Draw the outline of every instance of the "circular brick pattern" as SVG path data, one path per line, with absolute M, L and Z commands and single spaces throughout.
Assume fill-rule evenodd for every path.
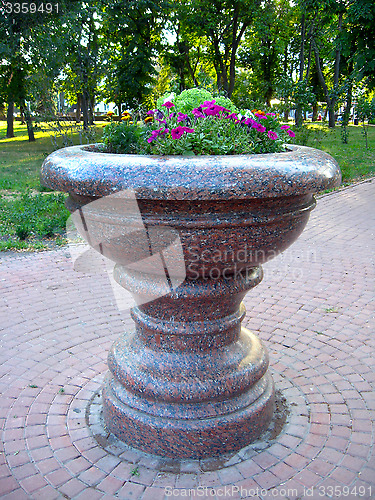
M 166 486 L 175 488 L 174 497 L 186 498 L 186 490 L 207 486 L 209 498 L 241 498 L 241 493 L 234 491 L 225 497 L 219 489 L 232 484 L 242 490 L 242 498 L 251 497 L 254 489 L 289 491 L 284 497 L 295 498 L 308 488 L 329 492 L 328 487 L 365 487 L 365 494 L 356 498 L 371 498 L 375 490 L 375 459 L 373 454 L 375 394 L 373 299 L 372 234 L 374 207 L 373 183 L 363 183 L 321 198 L 304 234 L 290 250 L 265 267 L 265 279 L 244 299 L 248 311 L 244 325 L 264 339 L 269 351 L 271 368 L 277 388 L 286 399 L 290 412 L 279 434 L 256 442 L 230 457 L 207 460 L 182 462 L 152 457 L 129 448 L 104 436 L 99 414 L 100 387 L 107 371 L 106 354 L 111 344 L 132 322 L 128 314 L 118 313 L 106 275 L 85 275 L 74 272 L 66 250 L 23 255 L 4 254 L 0 267 L 0 322 L 2 326 L 0 382 L 0 426 L 2 433 L 0 453 L 0 490 L 3 498 L 26 499 L 62 498 L 153 499 L 164 498 Z M 270 495 L 262 491 L 259 496 L 266 499 Z

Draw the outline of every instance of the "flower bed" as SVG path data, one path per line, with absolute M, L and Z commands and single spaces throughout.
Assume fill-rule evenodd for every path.
M 147 112 L 146 116 L 137 121 L 130 112 L 124 113 L 120 124 L 112 123 L 105 128 L 103 136 L 105 151 L 115 153 L 153 154 L 160 155 L 213 155 L 275 153 L 285 151 L 287 142 L 295 135 L 288 125 L 281 125 L 275 113 L 258 110 L 238 110 L 229 99 L 221 97 L 215 99 L 206 91 L 202 91 L 211 99 L 199 101 L 203 94 L 201 89 L 191 89 L 176 96 L 172 95 L 165 98 L 163 102 L 158 101 L 158 108 Z

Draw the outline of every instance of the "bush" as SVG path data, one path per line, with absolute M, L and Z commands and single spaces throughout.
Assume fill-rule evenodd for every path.
M 120 122 L 112 122 L 103 129 L 103 142 L 106 148 L 106 151 L 112 153 L 130 153 L 135 151 L 136 145 L 141 135 L 141 131 L 137 125 L 124 121 Z

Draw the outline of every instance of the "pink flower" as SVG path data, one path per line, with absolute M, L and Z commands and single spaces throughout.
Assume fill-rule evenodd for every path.
M 238 117 L 236 113 L 232 113 L 227 116 L 223 118 L 227 119 L 233 119 L 234 121 L 238 120 Z
M 208 107 L 214 105 L 216 102 L 216 100 L 211 100 L 213 101 L 204 101 L 202 105 L 199 107 Z
M 282 125 L 280 128 L 283 130 L 288 130 L 290 127 L 287 125 Z
M 180 123 L 184 121 L 188 118 L 188 115 L 186 114 L 184 114 L 180 112 L 178 114 L 177 122 Z
M 262 133 L 266 132 L 267 128 L 262 125 L 258 123 L 255 123 L 254 127 L 258 132 Z
M 262 115 L 257 113 L 255 113 L 255 116 L 259 119 L 267 119 L 267 116 L 266 115 Z
M 288 135 L 293 138 L 295 137 L 295 133 L 291 130 L 287 130 Z
M 194 131 L 195 130 L 187 127 L 185 127 L 180 126 L 176 128 L 171 130 L 171 135 L 174 140 L 181 138 L 184 133 L 193 133 Z
M 273 116 L 273 117 L 277 115 L 274 113 L 266 113 L 267 116 Z
M 155 140 L 161 135 L 164 135 L 168 133 L 169 131 L 166 127 L 166 129 L 161 128 L 153 131 L 152 131 L 151 135 L 147 140 L 148 143 L 152 143 Z
M 277 133 L 273 132 L 274 131 L 269 130 L 267 136 L 268 134 L 268 138 L 272 140 L 274 140 L 278 139 L 278 137 Z
M 164 106 L 168 109 L 169 109 L 175 106 L 172 102 L 168 101 L 167 101 L 163 104 L 161 105 Z
M 192 111 L 192 113 L 196 118 L 203 117 L 204 117 L 204 115 L 198 108 L 194 108 Z
M 203 110 L 203 113 L 207 115 L 214 116 L 219 116 L 221 112 L 225 110 L 225 108 L 221 106 L 215 104 L 208 107 L 208 108 Z

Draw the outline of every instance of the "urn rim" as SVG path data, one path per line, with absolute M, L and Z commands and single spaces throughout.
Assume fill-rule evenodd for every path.
M 138 199 L 163 200 L 224 200 L 257 199 L 304 195 L 321 191 L 341 185 L 341 174 L 337 162 L 328 154 L 320 150 L 303 146 L 289 145 L 287 151 L 280 153 L 241 155 L 161 156 L 105 153 L 94 151 L 95 145 L 80 145 L 57 150 L 45 159 L 41 172 L 41 183 L 54 190 L 67 192 L 78 196 L 101 197 L 125 190 L 132 190 Z

